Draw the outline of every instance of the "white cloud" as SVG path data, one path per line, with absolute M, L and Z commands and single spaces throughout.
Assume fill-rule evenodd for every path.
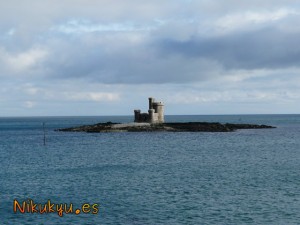
M 30 95 L 34 96 L 39 94 L 43 92 L 44 91 L 39 88 L 34 86 L 35 85 L 29 84 L 24 84 L 26 85 L 22 85 L 20 88 L 24 93 Z
M 46 58 L 48 53 L 45 49 L 35 47 L 30 49 L 26 51 L 15 53 L 11 53 L 2 48 L 1 50 L 0 48 L 0 60 L 9 70 L 14 72 L 17 73 L 24 73 L 28 72 L 28 70 L 33 68 L 36 66 Z
M 241 29 L 243 30 L 255 25 L 255 26 L 265 24 L 265 25 L 269 25 L 268 23 L 283 19 L 289 16 L 299 14 L 298 12 L 292 9 L 291 9 L 281 8 L 283 9 L 278 9 L 274 11 L 263 11 L 259 12 L 253 11 L 247 11 L 239 13 L 229 14 L 222 17 L 216 20 L 215 25 L 217 29 L 221 29 L 222 32 L 228 32 Z
M 6 34 L 9 36 L 13 36 L 15 33 L 15 28 L 12 28 L 8 30 Z
M 66 99 L 76 101 L 93 101 L 95 102 L 116 101 L 120 100 L 120 97 L 118 93 L 100 92 L 80 92 L 76 93 L 74 92 L 65 92 L 64 95 Z
M 87 20 L 77 20 L 73 19 L 63 24 L 51 28 L 51 30 L 60 32 L 68 34 L 74 34 L 72 33 L 78 34 L 83 33 L 104 32 L 109 32 L 107 31 L 116 32 L 122 32 L 141 31 L 149 31 L 155 29 L 157 26 L 157 24 L 149 25 L 139 25 L 131 22 L 115 23 L 92 23 L 91 21 Z
M 29 109 L 33 108 L 36 104 L 36 102 L 32 101 L 25 101 L 23 104 L 25 108 L 29 108 Z

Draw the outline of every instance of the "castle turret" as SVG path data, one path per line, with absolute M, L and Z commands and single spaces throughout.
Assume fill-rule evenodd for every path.
M 148 110 L 149 116 L 148 120 L 151 124 L 152 123 L 155 121 L 154 115 L 155 111 L 154 109 L 150 109 Z
M 161 102 L 154 102 L 153 105 L 153 107 L 155 111 L 156 114 L 157 112 L 157 122 L 159 123 L 163 123 L 164 121 L 164 104 Z
M 155 100 L 155 99 L 151 97 L 147 98 L 149 99 L 149 109 L 153 109 L 153 104 Z
M 141 110 L 134 110 L 134 122 L 139 122 L 140 118 L 140 116 Z

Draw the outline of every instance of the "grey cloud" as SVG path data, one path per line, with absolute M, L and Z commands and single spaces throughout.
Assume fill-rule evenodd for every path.
M 271 68 L 298 67 L 300 66 L 300 48 L 298 44 L 300 36 L 300 33 L 284 33 L 277 29 L 271 28 L 266 28 L 261 30 L 241 33 L 231 33 L 227 35 L 208 38 L 195 37 L 187 41 L 175 41 L 171 39 L 162 41 L 161 46 L 162 52 L 167 55 L 178 54 L 191 58 L 204 58 L 217 61 L 227 69 L 252 69 Z
M 127 83 L 131 84 L 138 83 L 171 83 L 190 82 L 197 80 L 206 79 L 208 75 L 212 75 L 214 70 L 218 69 L 218 65 L 212 61 L 206 60 L 190 59 L 180 56 L 163 56 L 154 50 L 152 45 L 147 46 L 133 45 L 126 46 L 126 42 L 120 49 L 110 52 L 105 52 L 105 46 L 99 45 L 87 47 L 77 42 L 72 49 L 57 49 L 53 52 L 49 62 L 43 67 L 49 68 L 48 76 L 57 79 L 83 78 L 102 83 Z
M 1 12 L 0 16 L 3 33 L 16 26 L 14 35 L 3 42 L 3 49 L 8 52 L 14 54 L 25 52 L 36 46 L 40 46 L 48 50 L 47 55 L 37 66 L 40 77 L 54 79 L 71 79 L 84 78 L 93 82 L 133 84 L 138 83 L 183 83 L 196 82 L 214 78 L 235 69 L 246 69 L 251 70 L 263 68 L 275 69 L 283 67 L 298 66 L 300 49 L 297 44 L 300 32 L 282 32 L 276 24 L 266 24 L 258 29 L 243 28 L 242 33 L 238 30 L 225 35 L 211 34 L 209 38 L 201 33 L 201 29 L 209 31 L 211 26 L 201 22 L 201 16 L 206 21 L 216 17 L 215 12 L 218 16 L 233 12 L 256 9 L 255 3 L 230 0 L 226 4 L 222 1 L 161 1 L 155 0 L 147 3 L 136 0 L 132 1 L 122 1 L 117 4 L 107 0 L 100 1 L 92 0 L 87 4 L 84 0 L 44 1 L 23 1 L 17 4 L 15 0 L 0 3 Z M 64 32 L 65 26 L 72 20 L 84 20 L 89 22 L 81 24 L 76 33 L 76 26 L 69 28 L 72 32 Z M 137 24 L 137 29 L 109 29 L 110 24 L 131 24 Z M 263 6 L 281 7 L 293 1 L 263 1 Z M 297 24 L 294 19 L 291 23 L 291 29 Z M 15 17 L 10 15 L 15 6 Z M 159 26 L 157 22 L 152 21 L 160 21 L 164 25 Z M 151 29 L 138 29 L 140 26 Z
M 84 19 L 88 18 L 94 21 L 104 23 L 115 23 L 127 21 L 138 21 L 141 23 L 148 23 L 155 19 L 169 20 L 180 19 L 191 19 L 195 18 L 209 20 L 216 17 L 242 11 L 253 11 L 270 10 L 281 7 L 297 8 L 299 6 L 292 0 L 266 0 L 262 1 L 256 0 L 251 1 L 229 0 L 226 1 L 220 0 L 209 1 L 205 0 L 197 0 L 191 1 L 181 0 L 177 1 L 169 0 L 160 1 L 162 0 L 142 1 L 138 0 L 122 1 L 117 2 L 109 0 L 45 0 L 41 1 L 33 0 L 10 0 L 10 1 L 0 1 L 0 24 L 9 24 L 14 27 L 18 27 L 26 31 L 45 30 L 49 26 L 64 22 L 71 19 L 77 18 Z
M 80 18 L 88 18 L 100 22 L 112 22 L 128 20 L 135 20 L 144 21 L 158 17 L 171 16 L 176 10 L 180 9 L 181 3 L 170 0 L 163 1 L 155 0 L 144 2 L 138 0 L 124 1 L 118 1 L 118 2 L 107 0 L 91 0 L 87 1 L 83 0 L 42 0 L 44 1 L 28 0 L 21 1 L 15 0 L 11 0 L 9 1 L 0 1 L 0 9 L 1 13 L 0 16 L 1 22 L 8 24 L 30 26 L 30 24 L 39 25 L 48 25 L 61 22 L 67 19 Z
M 152 37 L 152 33 L 146 32 L 141 41 L 135 42 L 128 39 L 133 33 L 104 33 L 94 34 L 92 39 L 84 40 L 84 38 L 73 39 L 66 44 L 66 40 L 59 44 L 49 44 L 51 53 L 48 61 L 43 66 L 49 70 L 44 72 L 50 77 L 61 79 L 78 78 L 82 77 L 96 82 L 107 83 L 186 83 L 215 78 L 232 70 L 244 69 L 248 70 L 267 69 L 276 69 L 300 66 L 300 48 L 298 44 L 300 33 L 284 32 L 276 28 L 270 27 L 252 31 L 239 33 L 231 33 L 221 36 L 204 38 L 192 34 L 190 40 L 180 41 L 171 38 L 167 39 L 164 34 L 160 39 L 158 31 L 156 37 Z

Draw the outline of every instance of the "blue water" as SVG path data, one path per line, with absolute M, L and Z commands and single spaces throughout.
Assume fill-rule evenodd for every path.
M 300 115 L 234 115 L 232 116 L 167 116 L 166 121 L 196 121 L 267 124 L 277 126 L 277 129 L 248 130 L 226 133 L 166 133 L 67 133 L 53 131 L 58 128 L 101 122 L 131 122 L 133 117 L 44 117 L 22 118 L 0 118 L 0 224 L 133 224 L 137 225 L 158 224 L 285 224 L 300 224 Z M 55 203 L 72 203 L 76 209 L 81 207 L 83 203 L 98 204 L 99 214 L 65 214 L 61 218 L 57 213 L 39 214 L 13 212 L 13 199 L 21 203 L 29 199 L 37 203 L 45 204 L 48 199 Z M 46 146 L 43 145 L 43 122 L 46 122 Z

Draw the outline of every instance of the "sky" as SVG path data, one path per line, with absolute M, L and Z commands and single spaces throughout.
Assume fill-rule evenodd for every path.
M 101 115 L 132 115 L 134 109 L 147 110 L 149 96 L 165 103 L 165 110 L 167 115 L 184 114 L 204 115 L 227 114 L 267 114 L 300 113 L 300 2 L 292 0 L 254 0 L 250 1 L 232 0 L 155 0 L 148 1 L 132 0 L 1 0 L 0 8 L 0 116 L 78 116 Z

